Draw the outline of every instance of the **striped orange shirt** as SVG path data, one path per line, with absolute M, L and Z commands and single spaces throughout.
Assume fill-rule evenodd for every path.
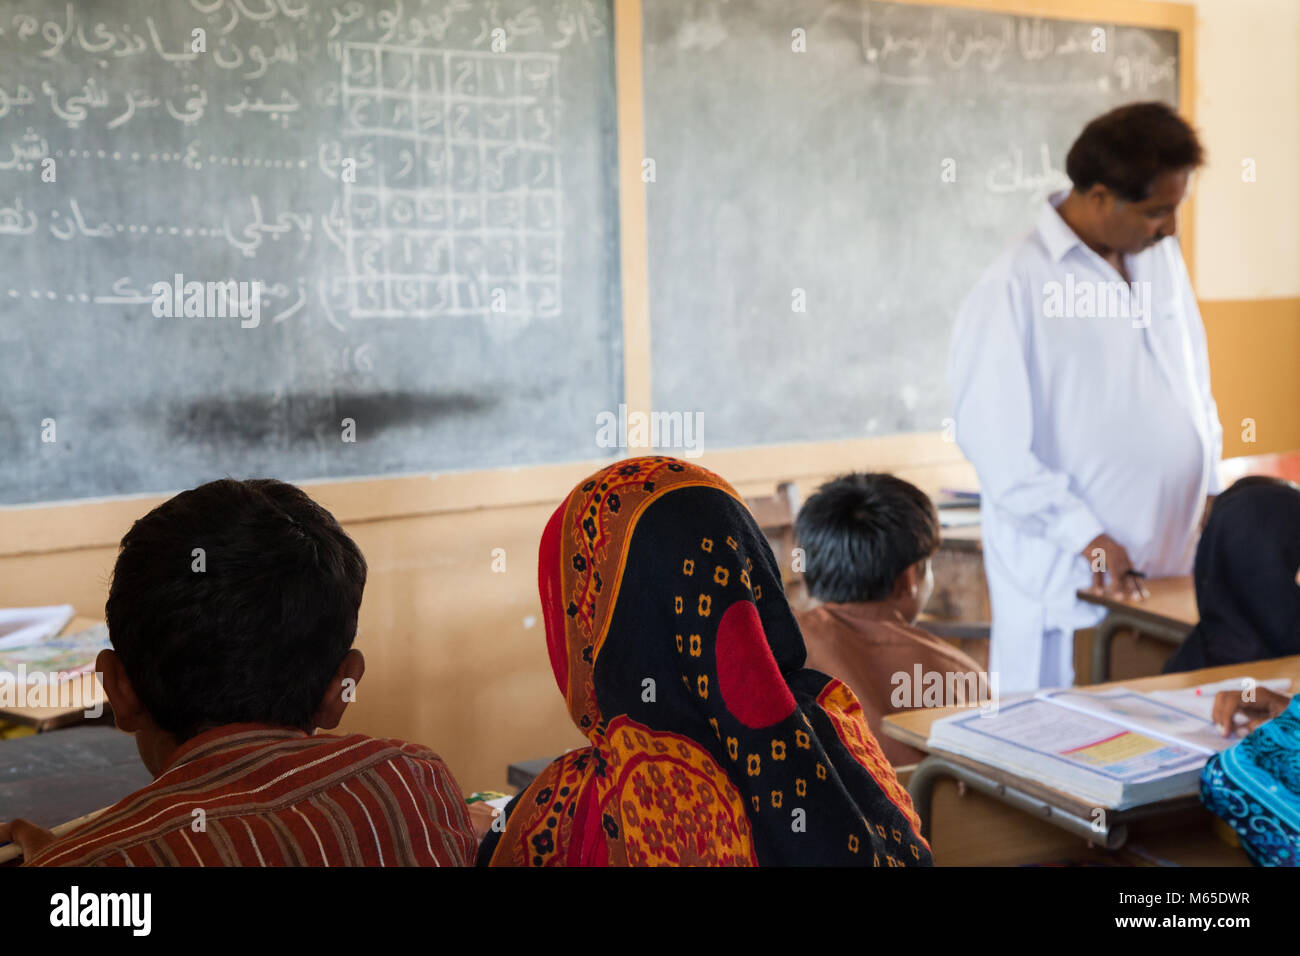
M 184 743 L 157 779 L 36 854 L 28 866 L 429 866 L 473 864 L 477 845 L 464 800 L 449 769 L 437 755 L 423 746 L 360 735 L 310 735 L 290 729 L 239 723 L 210 730 Z

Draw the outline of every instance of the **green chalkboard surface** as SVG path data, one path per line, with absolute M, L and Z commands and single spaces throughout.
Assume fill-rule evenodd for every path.
M 596 456 L 595 416 L 622 399 L 622 359 L 612 16 L 608 2 L 319 2 L 304 0 L 18 0 L 4 5 L 0 35 L 0 505 L 171 490 L 227 474 L 309 479 L 540 463 Z
M 1177 105 L 1179 52 L 1177 32 L 872 0 L 692 0 L 644 4 L 645 140 L 656 176 L 647 193 L 653 403 L 659 409 L 702 412 L 710 448 L 940 430 L 949 407 L 944 371 L 951 326 L 963 297 L 999 251 L 1024 235 L 1049 191 L 1066 186 L 1064 154 L 1087 120 L 1129 100 L 1160 99 Z

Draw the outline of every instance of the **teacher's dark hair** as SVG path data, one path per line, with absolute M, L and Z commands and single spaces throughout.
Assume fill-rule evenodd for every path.
M 1149 196 L 1157 177 L 1166 172 L 1198 167 L 1204 164 L 1204 151 L 1194 130 L 1168 104 L 1155 101 L 1126 104 L 1090 121 L 1070 148 L 1066 161 L 1066 171 L 1076 191 L 1082 193 L 1100 183 L 1122 199 L 1131 202 L 1140 202 Z
M 937 513 L 931 499 L 915 486 L 891 475 L 858 473 L 839 477 L 822 485 L 804 504 L 796 520 L 796 537 L 804 553 L 804 577 L 810 595 L 818 600 L 842 603 L 876 601 L 888 598 L 899 575 L 909 567 L 933 555 L 941 540 Z
M 332 516 L 297 487 L 271 479 L 245 480 L 221 479 L 177 495 L 136 521 L 122 540 L 105 609 L 110 639 L 137 696 L 156 724 L 182 741 L 212 727 L 233 723 L 258 722 L 314 730 L 312 718 L 354 639 L 367 570 L 363 554 Z

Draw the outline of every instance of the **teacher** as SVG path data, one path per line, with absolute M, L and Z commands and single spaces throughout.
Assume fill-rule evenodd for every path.
M 1148 102 L 1123 106 L 1089 122 L 1068 152 L 1066 169 L 1073 188 L 1051 195 L 1039 211 L 1035 229 L 989 267 L 960 308 L 950 350 L 948 376 L 954 400 L 956 440 L 979 474 L 984 551 L 992 611 L 990 667 L 1006 693 L 1073 684 L 1073 632 L 1096 623 L 1103 610 L 1077 599 L 1078 589 L 1109 587 L 1132 597 L 1146 596 L 1142 578 L 1190 574 L 1199 527 L 1219 484 L 1222 430 L 1210 388 L 1205 330 L 1176 238 L 1177 213 L 1204 152 L 1193 129 L 1164 103 Z

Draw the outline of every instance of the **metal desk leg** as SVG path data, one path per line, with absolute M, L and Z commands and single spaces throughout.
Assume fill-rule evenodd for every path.
M 1109 678 L 1110 651 L 1114 635 L 1120 630 L 1132 630 L 1137 634 L 1164 642 L 1176 647 L 1180 645 L 1192 628 L 1188 625 L 1178 624 L 1157 624 L 1119 610 L 1111 610 L 1098 626 L 1092 652 L 1092 683 L 1105 683 Z
M 1092 651 L 1091 683 L 1095 684 L 1107 682 L 1109 675 L 1110 652 L 1112 640 L 1116 632 L 1122 629 L 1116 620 L 1118 616 L 1114 611 L 1108 613 L 1096 629 Z
M 945 777 L 955 779 L 976 790 L 1039 819 L 1043 819 L 1094 844 L 1113 850 L 1122 846 L 1127 838 L 1127 824 L 1098 826 L 1097 821 L 1083 818 L 1047 803 L 1039 798 L 991 779 L 968 767 L 957 764 L 938 755 L 930 754 L 915 768 L 907 788 L 922 822 L 922 835 L 929 841 L 933 791 L 936 784 Z

